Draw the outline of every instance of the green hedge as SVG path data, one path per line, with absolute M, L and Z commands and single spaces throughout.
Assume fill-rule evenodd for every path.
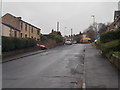
M 59 35 L 51 34 L 47 34 L 49 35 L 43 35 L 41 36 L 41 40 L 42 42 L 46 42 L 48 39 L 52 39 L 56 41 L 56 43 L 60 43 L 63 42 L 63 37 Z
M 120 51 L 120 40 L 113 40 L 115 41 L 108 42 L 101 45 L 101 49 L 103 53 L 108 53 L 118 51 Z
M 100 35 L 100 42 L 103 43 L 109 42 L 115 40 L 120 40 L 120 30 L 115 30 L 117 31 L 106 32 Z
M 3 36 L 2 39 L 2 52 L 5 52 L 15 50 L 22 49 L 30 47 L 34 47 L 36 45 L 37 41 L 35 39 L 29 38 L 19 38 L 11 37 L 7 37 Z

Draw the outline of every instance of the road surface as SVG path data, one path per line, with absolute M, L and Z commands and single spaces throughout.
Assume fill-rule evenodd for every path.
M 18 60 L 8 62 L 3 64 L 3 88 L 24 88 L 54 88 L 52 87 L 59 88 L 66 88 L 66 87 L 70 88 L 77 87 L 81 87 L 82 83 L 81 84 L 82 80 L 81 75 L 83 71 L 83 60 L 81 56 L 83 52 L 83 45 L 68 45 L 60 47 L 59 47 L 52 49 L 40 54 L 38 54 L 20 59 Z
M 118 80 L 117 82 L 118 76 L 117 71 L 107 60 L 103 58 L 95 48 L 90 45 L 75 44 L 73 45 L 68 45 L 57 47 L 53 49 L 48 50 L 45 52 L 27 57 L 12 61 L 4 63 L 3 66 L 3 88 L 82 88 L 84 85 L 85 83 L 85 87 L 102 88 L 117 88 L 118 86 Z M 111 83 L 114 82 L 113 84 Z

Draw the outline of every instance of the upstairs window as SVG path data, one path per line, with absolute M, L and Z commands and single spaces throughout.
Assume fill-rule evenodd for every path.
M 39 28 L 37 31 L 38 36 L 40 33 Z
M 25 25 L 25 31 L 27 31 L 27 22 Z
M 21 21 L 21 29 L 22 31 L 23 24 Z
M 31 33 L 33 33 L 33 28 L 32 26 Z

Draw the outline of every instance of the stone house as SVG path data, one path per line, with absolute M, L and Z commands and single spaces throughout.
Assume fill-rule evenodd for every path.
M 40 35 L 41 29 L 40 29 L 37 27 L 21 19 L 23 18 L 19 17 L 16 17 L 8 13 L 3 16 L 2 17 L 2 36 L 14 37 L 21 38 L 33 38 L 39 41 L 40 39 Z

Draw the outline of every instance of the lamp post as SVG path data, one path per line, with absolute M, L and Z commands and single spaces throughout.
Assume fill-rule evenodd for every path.
M 95 27 L 95 15 L 90 16 L 93 18 L 93 27 Z
M 66 31 L 65 33 L 67 27 L 64 27 L 64 37 L 65 35 Z
M 91 16 L 93 19 L 93 28 L 95 31 L 95 36 L 97 36 L 97 29 L 96 25 L 97 25 L 95 22 L 95 15 L 91 15 Z
M 72 36 L 73 32 L 73 29 L 71 27 L 71 41 L 73 41 L 73 34 Z

